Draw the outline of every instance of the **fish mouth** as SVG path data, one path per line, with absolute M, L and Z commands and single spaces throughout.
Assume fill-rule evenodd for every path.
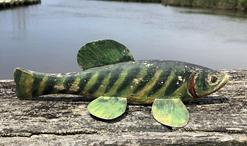
M 222 77 L 223 75 L 222 80 L 219 84 L 218 82 L 218 85 L 214 88 L 216 89 L 204 95 L 201 96 L 203 97 L 209 95 L 219 90 L 227 84 L 229 80 L 229 75 L 226 73 L 222 73 Z
M 217 89 L 213 92 L 217 91 L 223 87 L 228 83 L 230 77 L 227 73 L 223 73 L 224 75 L 222 76 L 224 76 L 222 80 L 218 85 L 216 88 Z
M 222 73 L 222 77 L 223 76 L 221 81 L 219 82 L 217 86 L 215 86 L 214 90 L 212 90 L 203 94 L 199 95 L 197 93 L 195 87 L 195 83 L 196 75 L 194 74 L 192 74 L 190 80 L 188 84 L 188 90 L 191 96 L 195 98 L 198 98 L 207 96 L 219 90 L 227 84 L 229 80 L 229 75 L 226 73 Z

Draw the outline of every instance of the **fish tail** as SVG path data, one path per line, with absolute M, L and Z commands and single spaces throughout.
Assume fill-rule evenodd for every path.
M 20 68 L 16 68 L 14 72 L 14 78 L 16 85 L 16 94 L 18 98 L 23 99 L 32 99 L 33 97 L 37 97 L 43 95 L 51 94 L 64 93 L 72 94 L 76 92 L 74 88 L 76 88 L 77 87 L 72 88 L 74 80 L 75 82 L 76 77 L 75 75 L 61 74 L 49 74 L 36 72 Z

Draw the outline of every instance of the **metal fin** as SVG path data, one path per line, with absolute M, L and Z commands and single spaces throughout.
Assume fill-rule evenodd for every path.
M 188 123 L 189 119 L 189 113 L 186 107 L 183 103 L 179 98 L 162 99 L 158 98 L 160 99 L 155 99 L 155 100 L 152 106 L 152 114 L 155 119 L 156 120 L 162 124 L 172 127 L 183 127 Z
M 87 108 L 90 114 L 91 114 L 96 117 L 107 120 L 111 120 L 119 117 L 126 111 L 127 105 L 127 98 L 117 97 L 110 97 L 102 96 L 98 98 L 89 103 L 88 107 Z

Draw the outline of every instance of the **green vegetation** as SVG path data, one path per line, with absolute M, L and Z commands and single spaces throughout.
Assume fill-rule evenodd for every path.
M 41 0 L 0 0 L 0 9 L 3 8 L 7 8 L 12 7 L 25 5 L 36 4 L 41 2 Z
M 209 8 L 218 9 L 238 10 L 247 10 L 247 0 L 162 0 L 162 3 L 166 5 L 178 6 L 191 7 Z
M 112 0 L 114 1 L 118 1 L 135 2 L 160 2 L 165 5 L 178 6 L 187 7 L 191 7 L 208 8 L 217 9 L 234 10 L 238 10 L 247 11 L 247 0 Z

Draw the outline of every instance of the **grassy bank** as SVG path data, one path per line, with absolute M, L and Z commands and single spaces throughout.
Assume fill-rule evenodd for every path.
M 178 6 L 189 7 L 209 8 L 218 9 L 235 10 L 239 10 L 246 11 L 247 9 L 247 0 L 162 0 L 162 3 L 166 5 Z
M 33 4 L 37 4 L 41 2 L 41 0 L 0 0 L 0 9 L 13 7 L 27 5 Z

